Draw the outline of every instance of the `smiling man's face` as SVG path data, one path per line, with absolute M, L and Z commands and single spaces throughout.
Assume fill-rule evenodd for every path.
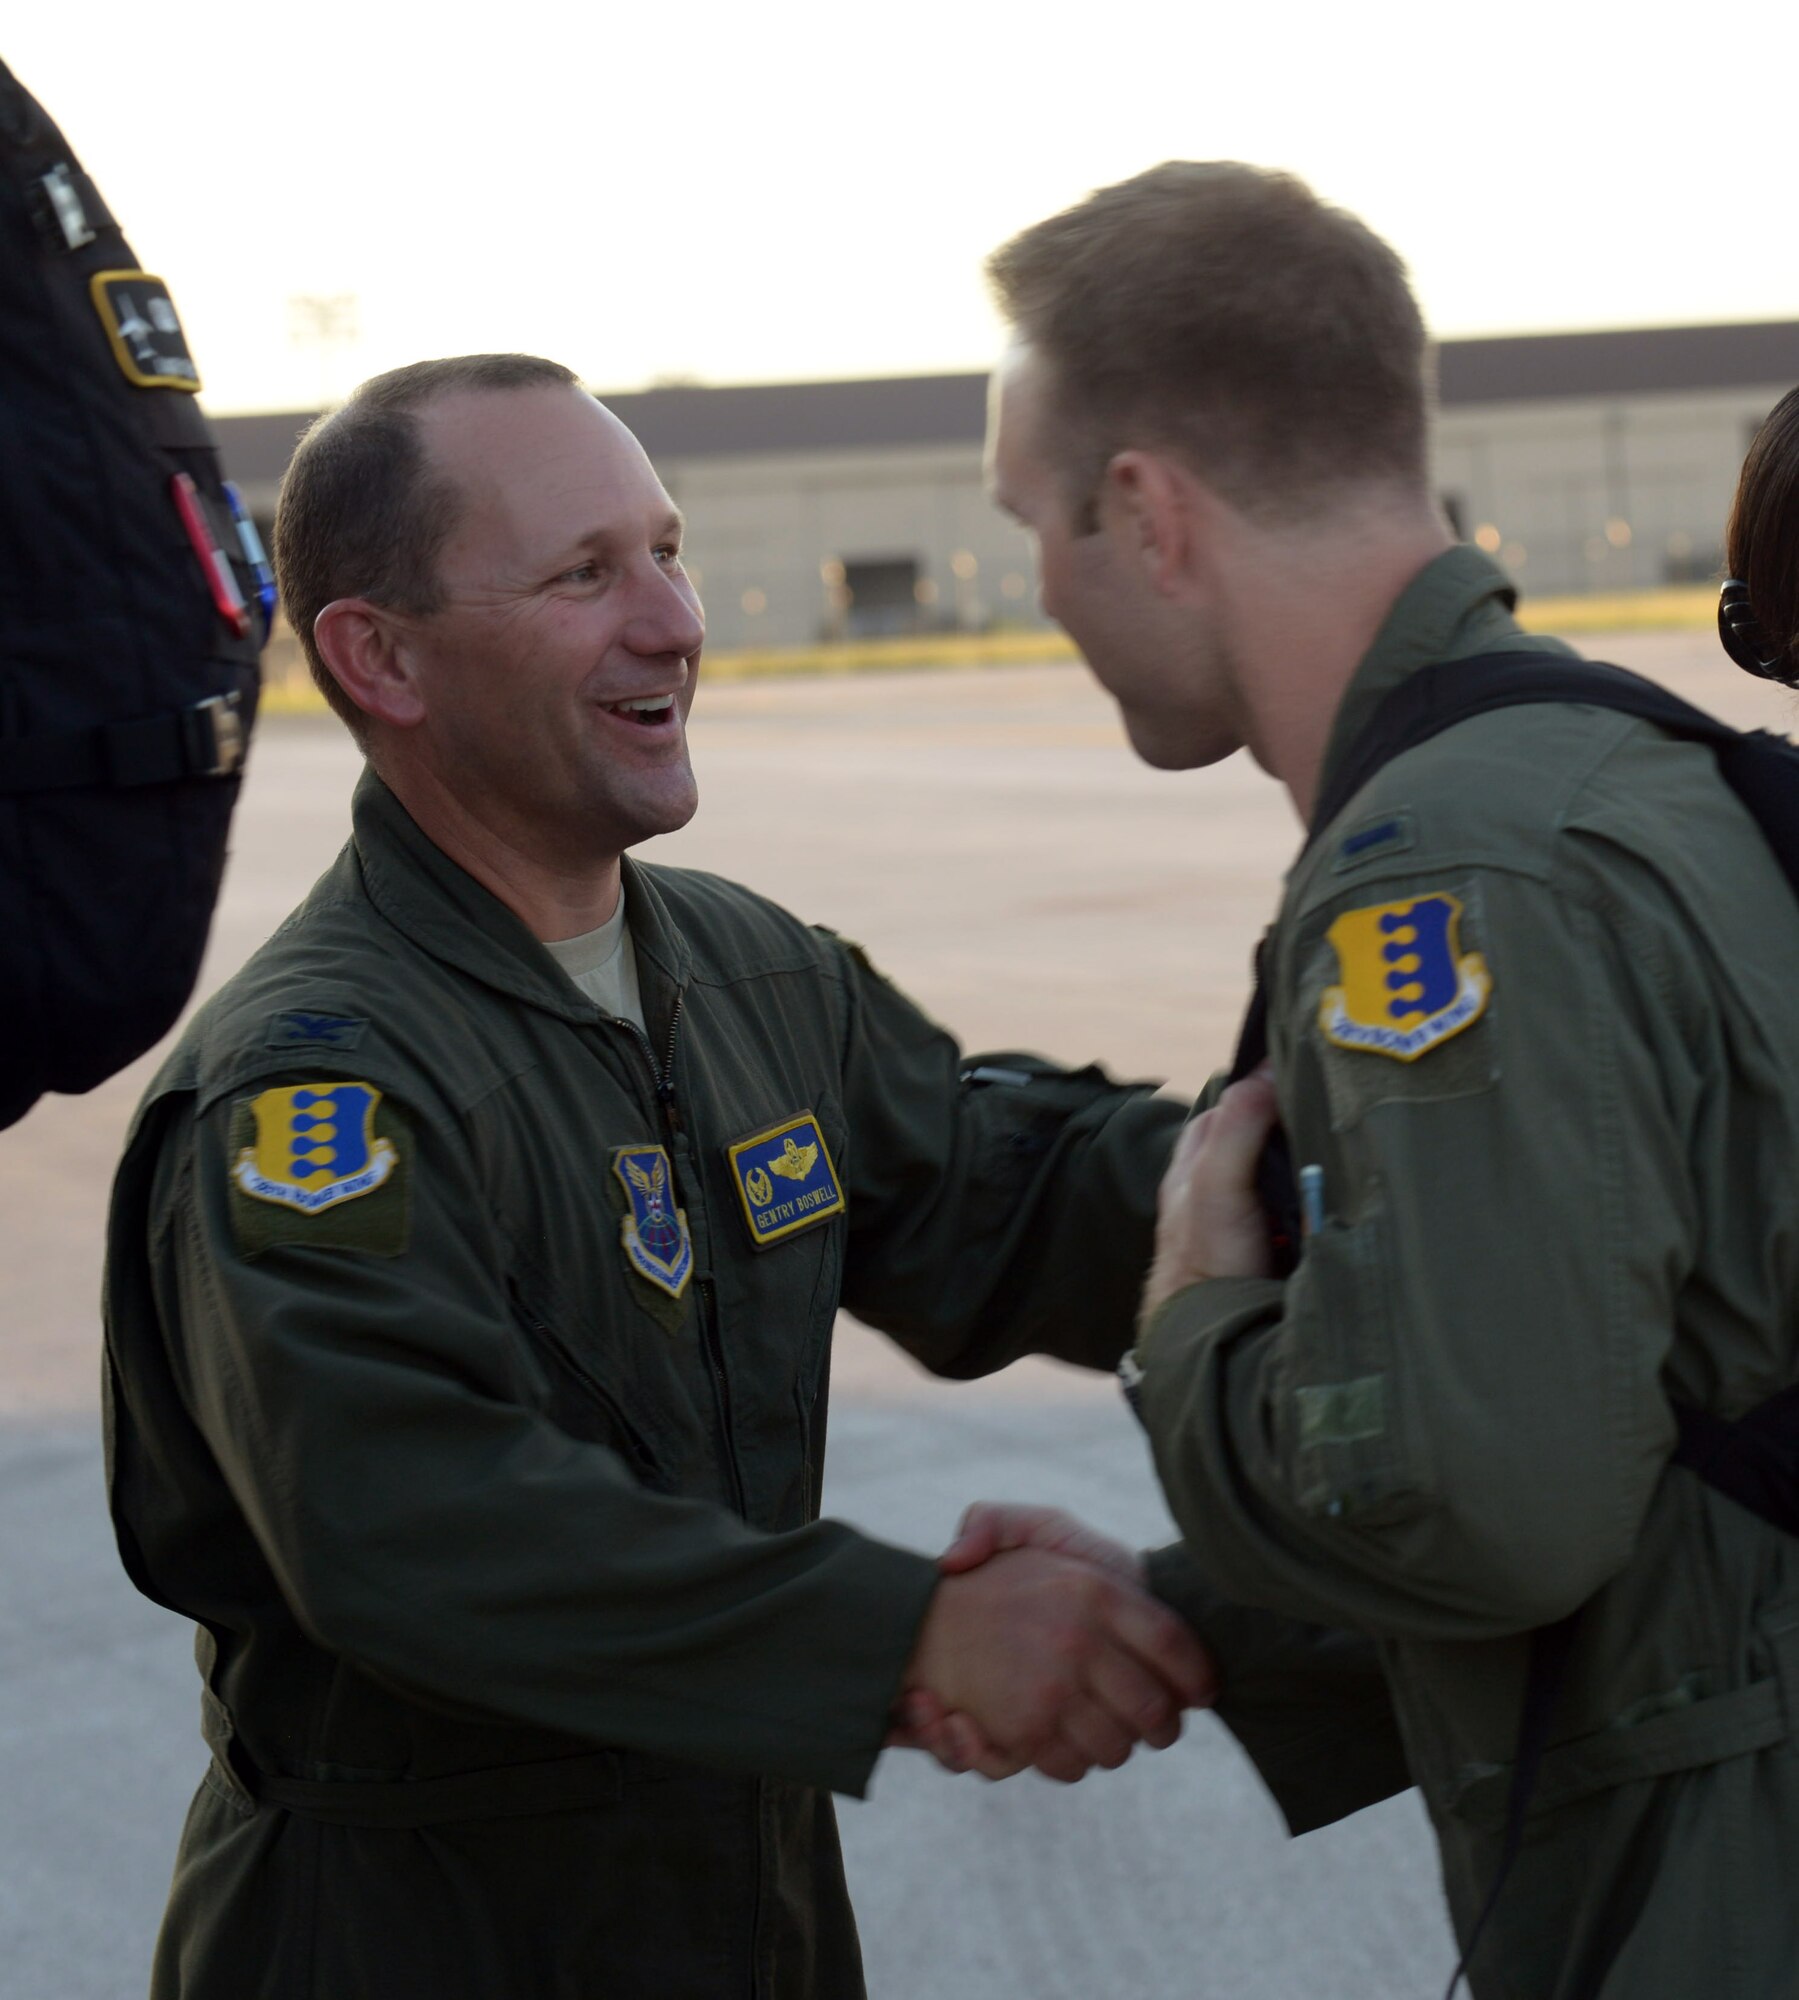
M 680 563 L 682 520 L 632 433 L 592 397 L 570 385 L 443 395 L 419 414 L 420 432 L 434 475 L 449 478 L 458 493 L 458 517 L 438 560 L 442 608 L 415 623 L 408 639 L 426 709 L 421 748 L 467 806 L 532 840 L 564 845 L 573 865 L 685 825 L 698 804 L 685 730 L 705 627 L 699 600 Z

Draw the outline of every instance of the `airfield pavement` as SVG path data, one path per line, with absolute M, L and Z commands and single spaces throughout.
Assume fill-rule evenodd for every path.
M 1193 1090 L 1228 1055 L 1249 957 L 1297 834 L 1284 794 L 1240 757 L 1208 773 L 1155 774 L 1129 756 L 1109 704 L 1073 666 L 703 686 L 691 732 L 704 803 L 693 827 L 644 851 L 652 858 L 723 871 L 852 936 L 974 1049 L 1028 1048 Z M 1454 1962 L 1425 1821 L 1415 1794 L 1293 1843 L 1232 1740 L 1200 1716 L 1177 1747 L 1065 1791 L 1029 1775 L 999 1788 L 950 1778 L 914 1755 L 886 1757 L 868 1803 L 843 1802 L 844 1837 L 874 2000 L 1312 2000 L 1433 2000 Z M 155 1062 L 148 1058 L 86 1098 L 46 1100 L 0 1144 L 0 1924 L 0 2000 L 124 2000 L 141 1992 L 184 1806 L 204 1767 L 187 1626 L 133 1594 L 113 1554 L 100 1485 L 96 1299 L 106 1186 L 131 1109 Z M 935 1550 L 972 1497 L 1052 1500 L 1141 1545 L 1170 1533 L 1140 1440 L 1109 1381 L 1029 1361 L 982 1385 L 937 1385 L 877 1337 L 844 1321 L 836 1350 L 827 1510 L 892 1539 Z M 343 839 L 356 755 L 335 722 L 282 718 L 257 736 L 202 991 L 226 977 L 302 894 Z M 1789 726 L 1791 698 L 1739 676 L 1701 635 L 1634 635 L 1584 649 L 1641 668 L 1738 722 Z

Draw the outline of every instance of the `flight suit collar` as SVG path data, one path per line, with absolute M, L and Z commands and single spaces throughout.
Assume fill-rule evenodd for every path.
M 353 839 L 369 898 L 388 920 L 426 951 L 502 993 L 576 1024 L 592 1022 L 595 1009 L 522 922 L 496 897 L 447 856 L 428 837 L 372 768 L 366 766 L 352 800 Z M 689 975 L 691 956 L 685 939 L 649 874 L 626 857 L 623 867 L 631 933 L 654 1013 L 663 1014 Z
M 1526 634 L 1512 615 L 1518 593 L 1503 570 L 1475 547 L 1458 544 L 1427 563 L 1399 595 L 1352 677 L 1333 723 L 1317 793 L 1324 797 L 1336 772 L 1386 696 L 1422 667 L 1488 651 L 1525 650 L 1572 654 L 1573 649 L 1554 639 Z

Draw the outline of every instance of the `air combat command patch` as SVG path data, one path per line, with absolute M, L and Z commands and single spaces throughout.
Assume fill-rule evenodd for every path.
M 1484 1012 L 1492 991 L 1492 979 L 1480 953 L 1461 954 L 1458 934 L 1463 905 L 1453 894 L 1431 893 L 1413 899 L 1354 910 L 1337 917 L 1326 934 L 1337 958 L 1338 981 L 1323 993 L 1318 1023 L 1326 1039 L 1344 1049 L 1377 1054 L 1411 1064 L 1473 1024 Z
M 614 1149 L 612 1168 L 630 1203 L 629 1212 L 621 1219 L 620 1236 L 626 1259 L 634 1271 L 672 1299 L 680 1299 L 693 1272 L 693 1251 L 686 1213 L 674 1205 L 672 1174 L 667 1154 L 661 1146 L 643 1145 Z
M 846 1210 L 845 1198 L 815 1114 L 808 1112 L 726 1147 L 726 1156 L 745 1215 L 753 1247 L 763 1249 Z

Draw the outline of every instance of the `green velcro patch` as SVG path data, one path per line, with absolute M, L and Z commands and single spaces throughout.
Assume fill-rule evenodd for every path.
M 386 1257 L 403 1253 L 409 1241 L 413 1139 L 403 1112 L 376 1087 L 363 1080 L 332 1079 L 274 1087 L 234 1103 L 229 1130 L 229 1199 L 234 1240 L 247 1259 L 286 1244 L 357 1251 Z
M 366 1018 L 284 1009 L 271 1017 L 264 1044 L 267 1048 L 344 1052 L 355 1050 L 369 1026 Z
M 1416 833 L 1412 815 L 1404 809 L 1385 813 L 1364 821 L 1340 838 L 1332 865 L 1333 873 L 1341 873 L 1373 860 L 1385 861 L 1391 856 L 1411 849 L 1415 845 Z
M 1298 1442 L 1301 1449 L 1348 1444 L 1383 1436 L 1387 1428 L 1385 1378 L 1376 1374 L 1341 1383 L 1301 1387 L 1294 1392 L 1298 1423 Z

